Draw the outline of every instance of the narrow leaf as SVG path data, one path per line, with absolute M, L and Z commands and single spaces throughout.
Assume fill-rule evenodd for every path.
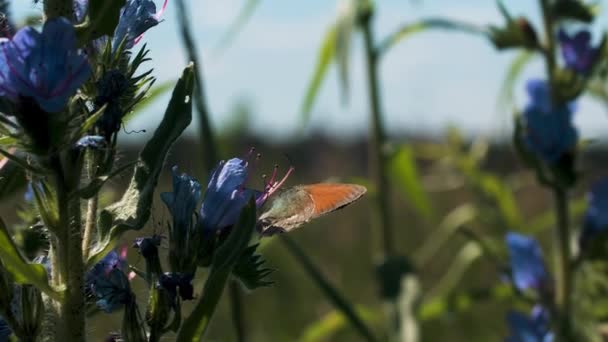
M 434 217 L 434 210 L 432 206 L 431 201 L 423 187 L 422 181 L 418 173 L 414 152 L 411 147 L 406 145 L 400 148 L 398 153 L 392 159 L 390 165 L 392 175 L 399 185 L 401 190 L 407 197 L 411 204 L 422 217 L 428 221 L 432 221 Z
M 336 46 L 337 28 L 335 24 L 328 29 L 325 35 L 319 52 L 315 69 L 311 80 L 308 86 L 302 106 L 302 125 L 304 126 L 310 119 L 311 111 L 321 86 L 324 80 L 331 63 L 334 60 L 336 52 Z
M 521 74 L 527 65 L 528 65 L 535 55 L 534 53 L 528 50 L 520 50 L 516 56 L 511 62 L 508 68 L 500 89 L 498 98 L 497 105 L 500 108 L 511 106 L 514 104 L 514 93 L 515 85 Z
M 348 322 L 347 318 L 340 312 L 336 310 L 332 310 L 306 328 L 299 339 L 300 342 L 309 342 L 326 341 L 331 340 L 334 335 L 339 331 L 343 329 L 347 326 Z M 357 312 L 359 316 L 369 323 L 380 320 L 379 314 L 367 308 L 357 306 L 356 312 Z
M 213 258 L 211 269 L 203 290 L 202 296 L 189 317 L 184 322 L 177 336 L 177 341 L 201 341 L 209 326 L 209 323 L 216 309 L 230 275 L 235 265 L 247 247 L 255 229 L 256 219 L 256 209 L 253 197 L 249 203 L 242 211 L 237 224 L 233 228 L 228 238 L 217 251 Z
M 16 282 L 22 284 L 29 284 L 33 285 L 53 299 L 58 300 L 62 298 L 60 293 L 52 289 L 48 282 L 48 276 L 46 270 L 43 265 L 30 263 L 22 256 L 13 240 L 10 236 L 4 221 L 0 218 L 0 257 L 5 267 L 11 274 Z
M 133 111 L 127 114 L 123 119 L 123 123 L 127 123 L 142 113 L 145 113 L 145 110 L 160 97 L 173 88 L 173 85 L 177 82 L 174 80 L 170 80 L 162 83 L 151 88 L 149 92 L 147 92 L 143 99 L 138 102 Z
M 220 53 L 229 47 L 239 34 L 250 19 L 255 11 L 255 10 L 260 3 L 260 0 L 246 0 L 239 12 L 235 20 L 231 23 L 229 28 L 222 38 L 220 38 L 219 43 L 216 49 Z
M 484 28 L 469 23 L 443 18 L 428 18 L 415 22 L 406 24 L 401 27 L 395 32 L 389 35 L 378 47 L 378 55 L 381 56 L 385 54 L 398 43 L 415 34 L 425 32 L 432 29 L 435 29 L 460 32 L 486 36 L 488 35 L 488 31 Z

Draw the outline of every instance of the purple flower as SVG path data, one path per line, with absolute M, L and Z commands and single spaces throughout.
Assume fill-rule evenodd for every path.
M 520 234 L 514 233 L 508 233 L 506 237 L 506 242 L 510 256 L 510 262 L 512 278 L 515 287 L 521 291 L 529 289 L 543 290 L 547 288 L 548 284 L 548 274 L 545 267 L 540 246 L 536 240 Z
M 585 246 L 595 237 L 600 233 L 605 231 L 608 227 L 608 178 L 605 178 L 592 185 L 590 192 L 588 194 L 588 206 L 585 214 L 582 232 L 579 238 L 579 242 L 582 249 Z
M 527 84 L 527 89 L 530 100 L 529 104 L 525 107 L 524 116 L 526 126 L 525 141 L 528 148 L 542 159 L 551 164 L 556 164 L 564 154 L 574 148 L 578 139 L 578 133 L 572 122 L 572 118 L 575 108 L 573 103 L 554 105 L 551 99 L 550 88 L 547 82 L 543 80 L 530 80 Z
M 554 341 L 554 334 L 549 329 L 549 316 L 547 311 L 540 306 L 535 306 L 532 311 L 531 315 L 529 317 L 519 312 L 512 311 L 508 313 L 507 318 L 510 330 L 510 335 L 506 340 L 506 342 L 550 342 Z
M 173 181 L 173 192 L 166 192 L 161 194 L 161 198 L 170 211 L 173 218 L 173 230 L 178 234 L 185 234 L 192 228 L 192 220 L 195 209 L 201 197 L 201 184 L 193 178 L 186 174 L 178 175 L 177 166 L 172 167 Z
M 591 46 L 591 33 L 587 30 L 582 30 L 571 36 L 561 28 L 558 34 L 558 38 L 561 44 L 561 50 L 566 66 L 578 73 L 585 75 L 591 71 L 600 54 L 599 48 Z
M 105 312 L 110 313 L 115 311 L 132 300 L 129 278 L 125 273 L 127 267 L 126 258 L 126 248 L 123 248 L 120 253 L 113 251 L 109 253 L 86 274 L 86 283 L 93 296 L 97 299 L 96 303 L 99 308 Z
M 203 229 L 206 232 L 218 230 L 235 224 L 241 211 L 251 196 L 255 196 L 256 202 L 256 206 L 260 207 L 275 191 L 279 189 L 293 170 L 292 167 L 281 180 L 277 180 L 277 169 L 276 169 L 262 192 L 245 188 L 245 183 L 248 178 L 248 162 L 239 158 L 234 158 L 227 161 L 221 161 L 220 163 L 212 173 L 208 186 L 200 211 L 200 217 Z
M 65 106 L 68 100 L 91 75 L 91 70 L 86 57 L 76 48 L 76 37 L 74 29 L 70 22 L 64 18 L 56 18 L 46 22 L 41 33 L 30 27 L 20 29 L 10 41 L 5 39 L 0 42 L 0 96 L 4 96 L 16 102 L 20 97 L 33 98 L 43 110 L 53 113 L 61 111 Z
M 112 45 L 114 52 L 124 40 L 124 50 L 132 48 L 141 38 L 146 31 L 160 23 L 160 18 L 166 7 L 168 0 L 165 0 L 162 9 L 157 12 L 155 3 L 150 0 L 127 0 L 126 4 L 121 11 L 121 15 L 112 40 Z

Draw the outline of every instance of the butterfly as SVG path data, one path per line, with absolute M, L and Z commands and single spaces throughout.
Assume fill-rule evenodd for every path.
M 367 189 L 362 186 L 353 184 L 327 183 L 317 183 L 319 184 L 300 185 L 281 190 L 276 194 L 266 203 L 262 209 L 262 213 L 258 220 L 258 229 L 263 236 L 268 236 L 293 230 L 310 221 L 323 215 L 342 208 L 354 202 L 360 198 L 366 193 Z

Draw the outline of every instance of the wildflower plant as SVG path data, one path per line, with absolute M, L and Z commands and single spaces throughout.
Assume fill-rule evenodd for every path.
M 169 330 L 190 341 L 202 335 L 229 278 L 238 279 L 249 289 L 270 285 L 269 271 L 251 241 L 256 227 L 256 211 L 270 195 L 268 188 L 258 192 L 244 188 L 248 172 L 247 160 L 235 159 L 220 163 L 206 187 L 192 177 L 173 169 L 173 190 L 162 193 L 161 198 L 171 215 L 167 237 L 159 235 L 138 238 L 131 247 L 145 259 L 145 268 L 141 270 L 126 262 L 127 247 L 119 245 L 124 232 L 142 230 L 150 215 L 156 186 L 171 145 L 191 122 L 195 65 L 187 65 L 176 85 L 162 121 L 135 161 L 116 165 L 118 134 L 124 120 L 149 93 L 154 81 L 147 47 L 139 42 L 146 31 L 160 24 L 167 2 L 156 4 L 153 0 L 78 1 L 48 0 L 44 2 L 45 20 L 42 27 L 10 28 L 11 34 L 0 40 L 0 134 L 3 171 L 15 166 L 25 173 L 29 184 L 23 218 L 27 222 L 29 235 L 14 235 L 0 219 L 0 341 L 9 337 L 27 341 L 40 339 L 85 341 L 87 315 L 122 312 L 124 317 L 119 336 L 126 341 L 157 341 Z M 132 180 L 117 203 L 101 206 L 100 193 L 108 181 L 129 169 L 133 170 Z M 143 280 L 148 284 L 149 297 L 144 317 L 130 283 Z M 194 280 L 200 267 L 211 269 L 203 291 L 195 288 Z M 159 248 L 165 239 L 169 244 L 168 269 L 164 270 Z M 191 315 L 182 313 L 181 302 L 199 300 Z M 276 183 L 267 185 L 276 190 Z

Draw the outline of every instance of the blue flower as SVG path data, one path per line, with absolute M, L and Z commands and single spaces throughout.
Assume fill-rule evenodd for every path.
M 126 257 L 126 249 L 122 249 L 121 254 L 113 250 L 109 253 L 86 274 L 86 283 L 93 296 L 97 299 L 96 303 L 99 308 L 105 312 L 110 313 L 115 311 L 132 300 L 132 296 L 129 279 L 124 272 L 127 268 Z
M 6 321 L 0 315 L 0 341 L 8 341 L 9 337 L 11 336 L 12 332 Z
M 251 197 L 255 195 L 256 207 L 261 207 L 269 197 L 281 187 L 294 169 L 290 167 L 286 174 L 282 179 L 278 180 L 276 167 L 269 181 L 266 183 L 263 191 L 258 191 L 246 188 L 245 183 L 248 178 L 248 162 L 239 158 L 234 158 L 227 161 L 221 161 L 212 173 L 208 186 L 200 211 L 200 218 L 203 229 L 206 232 L 218 230 L 231 226 L 236 223 L 241 211 Z
M 201 197 L 201 185 L 192 177 L 186 174 L 179 175 L 177 166 L 172 167 L 173 181 L 173 192 L 166 192 L 161 194 L 161 198 L 170 211 L 173 218 L 173 230 L 180 234 L 186 234 L 192 225 L 192 220 L 195 209 Z
M 572 119 L 575 108 L 574 104 L 570 103 L 558 105 L 553 105 L 551 99 L 550 88 L 547 82 L 542 80 L 530 80 L 527 84 L 527 90 L 530 98 L 530 102 L 525 108 L 524 113 L 524 117 L 526 125 L 525 142 L 528 148 L 542 159 L 550 164 L 556 164 L 565 153 L 574 149 L 578 139 L 577 129 L 573 126 Z
M 506 342 L 554 342 L 554 334 L 549 329 L 549 319 L 548 312 L 540 306 L 536 306 L 529 317 L 519 312 L 508 312 L 507 319 L 510 330 L 510 335 L 506 340 Z
M 582 232 L 579 238 L 579 242 L 582 248 L 584 246 L 596 236 L 600 233 L 605 231 L 608 227 L 608 178 L 605 178 L 592 185 L 591 190 L 588 194 L 588 206 L 585 214 Z
M 168 0 L 165 1 L 161 10 L 157 12 L 155 3 L 150 0 L 127 0 L 126 4 L 121 11 L 121 15 L 112 40 L 112 46 L 114 51 L 124 41 L 123 49 L 127 50 L 133 47 L 141 38 L 146 31 L 160 23 L 160 17 L 164 11 Z
M 561 28 L 558 34 L 558 38 L 561 44 L 561 49 L 565 64 L 569 68 L 581 74 L 585 75 L 589 73 L 593 67 L 600 54 L 599 48 L 591 46 L 591 33 L 587 30 L 582 30 L 571 36 Z
M 512 279 L 515 287 L 521 291 L 529 289 L 544 290 L 549 286 L 548 279 L 548 274 L 545 267 L 540 246 L 536 240 L 520 234 L 514 233 L 508 233 L 506 237 L 506 243 L 509 250 Z
M 204 231 L 215 231 L 233 225 L 236 221 L 242 209 L 254 192 L 243 187 L 248 177 L 248 162 L 238 158 L 234 158 L 225 162 L 221 161 L 220 163 L 212 173 L 200 211 L 200 217 Z
M 16 102 L 20 97 L 33 98 L 43 110 L 53 113 L 61 111 L 65 106 L 68 100 L 91 75 L 91 70 L 86 57 L 77 49 L 75 31 L 70 22 L 63 17 L 46 21 L 41 33 L 30 27 L 20 29 L 11 40 L 3 40 L 0 44 L 0 96 L 4 96 Z

